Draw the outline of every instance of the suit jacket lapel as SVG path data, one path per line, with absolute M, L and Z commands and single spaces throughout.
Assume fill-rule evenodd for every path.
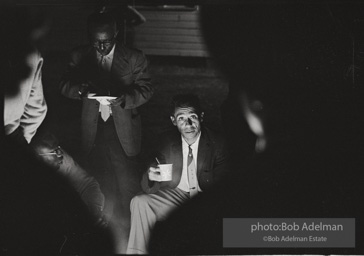
M 117 76 L 122 76 L 130 73 L 130 69 L 129 62 L 126 56 L 126 54 L 123 48 L 123 46 L 118 43 L 116 43 L 114 53 L 114 55 L 111 68 L 111 73 L 114 79 L 117 79 Z
M 177 140 L 172 144 L 171 149 L 171 156 L 174 158 L 170 160 L 173 164 L 173 171 L 177 174 L 173 178 L 174 181 L 176 178 L 176 182 L 180 181 L 181 174 L 182 175 L 183 162 L 182 143 L 181 138 L 179 135 L 179 140 Z
M 206 161 L 206 157 L 209 155 L 210 151 L 210 146 L 207 134 L 205 133 L 207 132 L 201 132 L 201 135 L 198 148 L 197 167 L 197 177 L 199 177 L 200 173 L 204 168 L 205 163 Z
M 126 75 L 131 73 L 129 62 L 127 58 L 126 53 L 122 45 L 118 43 L 116 43 L 115 48 L 114 55 L 111 68 L 111 79 L 116 83 L 112 83 L 118 86 L 111 87 L 112 95 L 117 95 L 121 93 L 126 89 L 126 85 L 120 82 L 123 80 L 121 78 Z

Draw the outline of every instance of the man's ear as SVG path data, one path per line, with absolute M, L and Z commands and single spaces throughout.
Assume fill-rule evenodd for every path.
M 200 117 L 200 122 L 203 122 L 204 112 L 201 112 Z
M 178 125 L 177 124 L 174 116 L 170 116 L 171 121 L 174 126 Z

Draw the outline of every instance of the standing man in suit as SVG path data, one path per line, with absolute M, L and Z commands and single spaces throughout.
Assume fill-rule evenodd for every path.
M 204 113 L 201 110 L 199 99 L 194 95 L 189 94 L 187 95 L 178 95 L 173 98 L 172 103 L 171 121 L 178 129 L 170 133 L 164 134 L 156 158 L 162 164 L 173 164 L 172 173 L 172 179 L 165 182 L 158 166 L 151 166 L 143 176 L 142 181 L 142 188 L 145 193 L 134 197 L 131 203 L 131 212 L 132 216 L 131 229 L 127 253 L 134 254 L 144 254 L 148 253 L 148 242 L 151 230 L 156 222 L 163 220 L 173 211 L 191 198 L 208 189 L 222 177 L 228 170 L 228 154 L 226 149 L 225 142 L 220 136 L 208 129 L 201 127 Z
M 105 196 L 105 213 L 113 222 L 113 217 L 117 216 L 117 222 L 121 223 L 120 236 L 129 233 L 130 223 L 130 200 L 140 189 L 138 167 L 136 156 L 140 153 L 141 141 L 141 122 L 137 108 L 148 101 L 154 95 L 150 77 L 147 71 L 147 60 L 141 51 L 128 48 L 116 40 L 118 30 L 113 16 L 107 13 L 94 13 L 88 17 L 88 31 L 90 42 L 89 46 L 79 47 L 72 51 L 68 68 L 60 84 L 62 94 L 70 99 L 83 99 L 81 130 L 83 150 L 86 156 L 87 161 L 93 171 L 92 175 L 96 177 L 100 183 L 102 191 Z M 91 93 L 103 96 L 114 96 L 115 99 L 100 101 L 88 98 Z M 128 237 L 119 237 L 118 242 L 119 246 L 118 253 L 124 253 Z

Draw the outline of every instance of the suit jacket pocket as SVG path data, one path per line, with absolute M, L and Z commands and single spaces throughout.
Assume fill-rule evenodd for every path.
M 209 170 L 203 170 L 202 172 L 201 170 L 199 177 L 198 176 L 199 185 L 202 190 L 204 190 L 208 189 L 213 185 L 214 181 L 213 173 Z

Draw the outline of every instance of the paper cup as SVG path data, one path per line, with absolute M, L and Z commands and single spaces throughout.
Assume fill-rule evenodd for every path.
M 159 164 L 158 166 L 160 170 L 159 170 L 162 177 L 162 181 L 168 181 L 172 180 L 172 170 L 173 164 Z

